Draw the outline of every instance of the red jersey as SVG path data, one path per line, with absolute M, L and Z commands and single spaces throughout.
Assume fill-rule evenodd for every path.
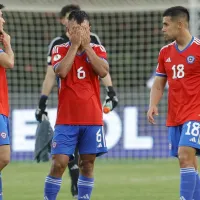
M 156 76 L 162 76 L 166 77 L 169 85 L 168 96 L 168 108 L 167 121 L 166 126 L 174 126 L 181 125 L 186 122 L 191 120 L 200 121 L 200 40 L 194 37 L 193 37 L 191 41 L 185 49 L 181 51 L 178 48 L 176 42 L 172 42 L 172 43 L 163 47 L 160 52 L 158 59 L 158 64 L 156 72 Z
M 76 54 L 72 67 L 64 79 L 59 79 L 59 83 L 58 100 L 58 107 L 56 124 L 84 125 L 103 125 L 103 118 L 102 107 L 100 99 L 100 90 L 99 77 L 94 71 L 88 58 L 86 53 L 84 51 L 81 55 Z M 55 46 L 52 52 L 52 64 L 54 68 L 58 65 L 60 61 L 64 58 L 67 53 L 70 46 L 70 42 L 64 44 Z M 107 55 L 105 50 L 103 46 L 91 43 L 91 45 L 96 54 L 103 59 L 107 60 Z
M 9 108 L 8 91 L 8 87 L 6 75 L 6 69 L 0 66 L 0 114 L 2 114 L 8 117 L 9 113 Z M 0 48 L 0 53 L 3 52 L 2 48 L 1 50 Z

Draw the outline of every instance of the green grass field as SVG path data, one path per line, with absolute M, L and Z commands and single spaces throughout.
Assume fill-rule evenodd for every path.
M 179 200 L 179 170 L 177 160 L 167 159 L 169 160 L 99 160 L 96 162 L 95 177 L 95 187 L 91 199 L 96 200 L 170 200 Z M 50 168 L 50 163 L 45 163 L 39 164 L 27 162 L 12 162 L 3 172 L 4 196 L 4 200 L 38 200 L 43 199 L 43 191 L 44 179 Z M 72 199 L 69 189 L 70 182 L 67 171 L 63 178 L 61 190 L 57 199 L 60 200 L 68 200 Z

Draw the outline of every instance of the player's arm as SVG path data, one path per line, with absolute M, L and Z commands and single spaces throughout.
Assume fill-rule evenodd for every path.
M 112 81 L 109 71 L 108 74 L 103 78 L 101 78 L 102 82 L 106 89 L 107 94 L 105 98 L 105 100 L 103 104 L 104 107 L 109 107 L 109 110 L 113 110 L 117 105 L 118 103 L 118 99 L 115 91 L 113 87 Z M 91 32 L 90 34 L 92 39 L 93 43 L 100 45 L 101 45 L 101 43 L 100 38 L 96 34 Z
M 55 65 L 54 66 L 54 70 L 57 75 L 61 78 L 65 78 L 68 73 L 70 70 L 73 64 L 76 54 L 78 50 L 79 46 L 75 44 L 72 44 L 69 48 L 69 49 L 66 55 L 60 62 Z M 55 55 L 53 59 L 56 59 Z
M 167 74 L 165 70 L 163 55 L 164 55 L 164 50 L 161 50 L 159 54 L 158 61 L 158 63 L 156 71 L 156 75 L 154 79 L 154 80 L 150 93 L 150 98 L 149 109 L 147 113 L 147 117 L 149 122 L 153 124 L 155 124 L 154 115 L 158 115 L 158 110 L 157 106 L 161 99 L 163 95 L 164 90 L 167 80 Z
M 88 45 L 84 47 L 86 53 L 92 65 L 93 69 L 101 78 L 105 77 L 108 73 L 109 69 L 109 65 L 108 65 L 107 61 L 106 61 L 98 56 L 94 51 L 90 45 Z
M 66 55 L 65 56 L 61 61 L 54 65 L 54 70 L 57 75 L 62 78 L 65 78 L 67 74 L 70 70 L 72 66 L 77 52 L 79 47 L 80 47 L 81 41 L 81 29 L 80 25 L 75 25 L 71 27 L 69 31 L 69 35 L 71 44 L 68 50 Z M 57 54 L 57 56 L 55 53 L 57 52 L 54 52 L 54 55 L 53 61 L 56 61 L 60 59 L 61 55 Z M 57 51 L 55 48 L 54 51 Z M 57 58 L 55 57 L 58 56 Z
M 50 96 L 49 95 L 53 88 L 55 84 L 55 81 L 56 77 L 54 72 L 53 69 L 52 65 L 48 65 L 47 68 L 47 70 L 44 81 L 43 81 L 41 94 L 46 96 Z
M 52 89 L 55 84 L 55 74 L 52 67 L 51 62 L 52 53 L 51 55 L 52 48 L 55 46 L 55 42 L 51 42 L 49 46 L 47 61 L 48 64 L 46 73 L 45 78 L 42 85 L 41 95 L 38 104 L 38 106 L 35 113 L 36 120 L 40 122 L 42 121 L 42 118 L 43 114 L 47 116 L 46 108 L 47 104 L 48 97 Z
M 4 47 L 4 51 L 2 50 L 0 50 L 1 54 L 0 52 L 0 65 L 5 68 L 9 69 L 14 67 L 14 55 L 11 45 L 10 41 L 10 37 L 7 33 L 3 31 L 1 35 L 0 36 L 0 41 L 3 45 Z
M 89 59 L 94 71 L 102 78 L 106 76 L 109 70 L 109 66 L 107 61 L 104 59 L 99 57 L 94 51 L 90 44 L 90 35 L 89 26 L 85 25 L 87 26 L 82 26 L 82 32 L 81 45 L 82 47 L 85 51 Z
M 163 95 L 164 90 L 167 80 L 167 78 L 165 77 L 155 76 L 153 85 L 152 86 L 150 94 L 150 97 L 149 110 L 147 114 L 148 120 L 150 123 L 155 124 L 154 115 L 158 115 L 158 110 L 157 106 L 161 99 Z

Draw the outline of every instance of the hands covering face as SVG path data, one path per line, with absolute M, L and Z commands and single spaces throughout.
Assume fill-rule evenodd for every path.
M 79 25 L 76 21 L 70 21 L 68 27 L 69 38 L 72 44 L 77 46 L 80 47 L 80 45 L 83 49 L 84 48 L 90 44 L 90 27 L 88 21 L 85 20 L 84 22 Z

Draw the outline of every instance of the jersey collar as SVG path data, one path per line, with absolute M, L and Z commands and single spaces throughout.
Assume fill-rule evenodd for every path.
M 175 44 L 174 44 L 177 51 L 180 53 L 184 52 L 187 48 L 188 50 L 188 47 L 192 44 L 194 40 L 194 36 L 192 36 L 192 38 L 190 42 L 188 44 L 183 50 L 179 50 L 177 43 L 175 41 Z

